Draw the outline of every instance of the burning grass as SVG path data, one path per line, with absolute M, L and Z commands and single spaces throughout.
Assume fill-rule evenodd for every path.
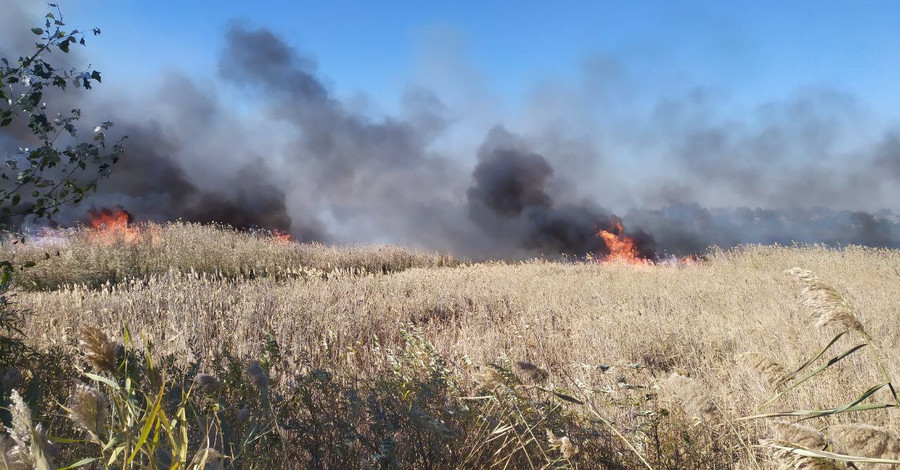
M 287 278 L 325 277 L 341 275 L 381 274 L 400 271 L 414 267 L 454 266 L 459 262 L 451 257 L 383 245 L 331 246 L 315 243 L 294 243 L 288 234 L 264 231 L 243 232 L 222 226 L 183 223 L 130 225 L 126 213 L 108 211 L 107 217 L 95 217 L 93 226 L 77 230 L 49 231 L 26 237 L 25 244 L 3 243 L 3 257 L 19 262 L 41 262 L 16 277 L 16 282 L 25 289 L 45 290 L 73 284 L 82 284 L 93 287 L 164 274 L 172 270 L 179 272 L 192 272 L 236 280 L 262 277 Z
M 883 345 L 899 344 L 900 251 L 848 247 L 844 249 L 756 247 L 710 253 L 702 264 L 633 266 L 623 263 L 487 263 L 450 266 L 429 256 L 394 253 L 400 260 L 387 275 L 277 276 L 216 275 L 243 264 L 228 258 L 247 251 L 276 267 L 290 266 L 282 257 L 303 249 L 304 261 L 378 267 L 389 257 L 379 252 L 281 243 L 261 234 L 244 234 L 222 229 L 178 224 L 160 227 L 160 244 L 91 244 L 77 237 L 67 248 L 93 252 L 96 260 L 129 259 L 136 274 L 100 290 L 78 282 L 46 282 L 54 291 L 18 292 L 17 303 L 30 311 L 22 325 L 29 346 L 52 355 L 71 378 L 60 389 L 62 404 L 74 387 L 78 358 L 88 331 L 99 345 L 97 327 L 115 340 L 128 330 L 134 351 L 151 350 L 172 382 L 185 389 L 194 384 L 209 391 L 188 404 L 192 456 L 205 441 L 236 465 L 249 465 L 248 455 L 268 455 L 268 467 L 359 468 L 487 468 L 495 464 L 512 468 L 774 468 L 791 453 L 778 446 L 776 453 L 755 446 L 759 441 L 791 443 L 781 424 L 737 419 L 758 413 L 779 374 L 802 363 L 832 337 L 838 321 L 816 328 L 798 288 L 783 271 L 800 265 L 813 271 L 855 308 L 854 318 Z M 863 356 L 851 355 L 762 411 L 802 409 L 845 403 L 859 394 L 859 385 L 883 381 L 882 370 Z M 856 443 L 847 429 L 862 429 L 888 440 L 900 430 L 898 413 L 886 408 L 868 413 L 862 428 L 859 413 L 829 416 L 807 423 L 837 440 Z M 44 383 L 64 375 L 47 365 L 24 374 L 27 383 Z M 266 431 L 250 448 L 236 445 L 252 421 Z M 34 413 L 53 430 L 65 429 L 63 417 L 49 408 Z M 900 356 L 887 354 L 882 365 L 890 376 L 900 374 Z M 94 348 L 100 357 L 125 353 L 108 345 Z M 847 335 L 835 344 L 845 349 L 857 344 Z M 885 401 L 887 390 L 880 390 L 871 399 Z M 155 383 L 141 375 L 134 383 Z M 209 428 L 223 437 L 209 440 Z M 39 264 L 33 272 L 53 273 Z M 58 263 L 63 254 L 40 263 Z M 222 411 L 209 415 L 212 402 Z M 87 450 L 70 450 L 73 459 Z M 97 373 L 110 367 L 90 366 Z
M 602 261 L 607 262 L 620 262 L 628 264 L 650 264 L 651 261 L 641 256 L 638 249 L 636 241 L 632 238 L 625 235 L 625 230 L 621 220 L 616 219 L 612 223 L 611 230 L 600 230 L 597 234 L 607 249 L 609 253 Z

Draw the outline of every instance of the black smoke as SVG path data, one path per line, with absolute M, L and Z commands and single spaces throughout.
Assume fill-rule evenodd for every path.
M 612 230 L 613 217 L 605 210 L 589 202 L 571 203 L 557 203 L 549 193 L 549 184 L 554 172 L 548 161 L 542 155 L 532 152 L 522 140 L 502 127 L 494 127 L 478 151 L 478 162 L 472 174 L 472 185 L 467 192 L 468 211 L 472 220 L 490 236 L 506 242 L 512 248 L 524 249 L 528 252 L 549 255 L 563 254 L 579 256 L 588 253 L 608 254 L 608 250 L 596 234 L 601 230 Z M 650 246 L 654 242 L 643 232 L 640 236 L 643 246 Z
M 900 218 L 880 207 L 898 208 L 900 177 L 900 133 L 889 130 L 863 142 L 850 142 L 862 112 L 853 99 L 839 93 L 803 93 L 760 106 L 749 117 L 725 114 L 726 105 L 701 90 L 661 101 L 645 115 L 617 121 L 614 95 L 610 94 L 609 117 L 591 121 L 596 111 L 584 109 L 591 100 L 541 98 L 561 115 L 554 116 L 543 107 L 531 126 L 508 123 L 483 130 L 474 155 L 460 154 L 445 142 L 462 117 L 426 87 L 409 87 L 398 112 L 386 116 L 339 95 L 319 71 L 315 60 L 266 28 L 251 28 L 235 23 L 225 33 L 216 77 L 199 77 L 171 71 L 149 88 L 117 91 L 106 81 L 94 90 L 60 94 L 62 107 L 83 107 L 86 119 L 115 121 L 114 133 L 128 136 L 125 156 L 86 204 L 59 215 L 61 224 L 82 220 L 88 209 L 121 205 L 139 220 L 212 222 L 289 231 L 299 240 L 341 243 L 384 242 L 475 257 L 520 258 L 541 255 L 605 253 L 597 231 L 613 230 L 617 214 L 623 218 L 625 234 L 637 240 L 643 256 L 702 253 L 711 245 L 726 247 L 749 243 L 818 243 L 900 247 Z M 4 58 L 30 47 L 29 16 L 37 13 L 16 7 L 1 19 Z M 0 143 L 5 151 L 27 143 L 27 130 L 11 127 L 0 129 Z M 65 58 L 67 64 L 87 63 L 80 50 Z M 609 77 L 588 81 L 600 88 Z

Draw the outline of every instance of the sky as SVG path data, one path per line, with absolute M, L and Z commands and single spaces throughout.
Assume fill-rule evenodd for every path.
M 701 86 L 717 89 L 745 104 L 779 98 L 809 86 L 833 88 L 855 95 L 885 119 L 893 117 L 893 105 L 900 97 L 900 27 L 900 3 L 889 1 L 726 1 L 584 1 L 552 2 L 542 1 L 366 2 L 341 0 L 328 2 L 224 1 L 220 2 L 64 0 L 60 3 L 72 24 L 97 25 L 105 32 L 90 45 L 90 55 L 109 77 L 127 82 L 143 81 L 170 67 L 201 75 L 213 75 L 224 32 L 230 22 L 268 28 L 314 59 L 337 93 L 348 96 L 363 94 L 376 104 L 391 109 L 409 84 L 451 87 L 438 77 L 441 61 L 457 61 L 471 68 L 470 75 L 513 110 L 536 87 L 546 80 L 577 80 L 590 60 L 614 59 L 645 96 L 678 92 L 685 88 Z
M 688 253 L 712 244 L 828 242 L 900 247 L 900 190 L 900 27 L 900 3 L 891 1 L 566 1 L 349 2 L 58 0 L 69 28 L 103 30 L 68 60 L 103 72 L 102 88 L 72 95 L 88 116 L 103 116 L 129 137 L 126 159 L 90 203 L 126 206 L 145 220 L 198 220 L 289 230 L 302 240 L 394 243 L 445 251 L 517 257 L 546 252 L 582 253 L 596 243 L 596 232 L 617 215 L 659 249 Z M 31 0 L 0 0 L 0 50 L 31 40 L 28 21 L 39 21 L 46 7 Z

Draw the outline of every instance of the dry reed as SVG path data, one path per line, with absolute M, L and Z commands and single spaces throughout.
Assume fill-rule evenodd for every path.
M 711 459 L 705 468 L 754 465 L 753 459 L 734 445 L 738 433 L 752 443 L 770 434 L 765 423 L 742 422 L 724 432 L 716 423 L 750 415 L 768 392 L 736 372 L 733 357 L 745 351 L 762 351 L 786 364 L 800 364 L 832 336 L 795 320 L 808 311 L 795 303 L 795 289 L 778 274 L 798 264 L 840 281 L 841 290 L 854 300 L 855 309 L 811 278 L 800 282 L 816 286 L 805 293 L 821 324 L 874 331 L 885 344 L 896 344 L 900 337 L 895 308 L 900 289 L 895 266 L 900 265 L 899 251 L 853 247 L 836 250 L 820 247 L 751 247 L 711 253 L 704 262 L 689 266 L 638 266 L 548 262 L 488 263 L 449 266 L 432 255 L 413 256 L 330 248 L 277 248 L 270 241 L 210 228 L 175 225 L 160 228 L 180 240 L 167 248 L 81 245 L 79 239 L 63 248 L 86 255 L 89 266 L 126 266 L 109 285 L 71 284 L 61 279 L 77 278 L 78 262 L 63 253 L 44 269 L 51 291 L 19 291 L 18 302 L 30 311 L 24 327 L 28 344 L 40 350 L 53 346 L 77 350 L 81 329 L 139 332 L 132 338 L 139 349 L 152 342 L 154 354 L 174 356 L 181 366 L 214 364 L 226 352 L 244 363 L 247 380 L 278 395 L 296 388 L 298 374 L 321 382 L 322 370 L 342 384 L 381 380 L 393 371 L 386 360 L 404 347 L 403 327 L 419 328 L 465 392 L 492 391 L 510 381 L 494 367 L 484 366 L 479 373 L 472 364 L 497 364 L 517 370 L 524 382 L 583 390 L 602 414 L 640 444 L 642 451 L 687 457 L 679 441 L 664 440 L 687 433 L 705 447 L 691 458 Z M 821 403 L 844 403 L 849 385 L 881 381 L 882 373 L 862 357 L 852 356 L 780 402 L 787 409 L 803 409 L 812 395 Z M 663 420 L 654 387 L 669 380 L 675 405 L 690 415 L 717 418 L 684 429 Z M 338 275 L 282 276 L 248 275 L 246 261 L 258 255 L 269 270 L 358 265 L 360 271 Z M 111 340 L 95 335 L 84 338 L 88 356 L 99 369 L 115 365 Z M 259 375 L 250 361 L 261 361 L 268 337 L 284 351 L 270 375 Z M 900 420 L 883 409 L 870 414 L 870 424 L 896 430 Z M 782 370 L 753 354 L 747 366 L 775 378 Z M 581 450 L 575 458 L 599 454 L 594 440 L 580 440 L 562 427 Z M 900 371 L 900 357 L 888 355 L 883 366 L 893 375 Z M 441 429 L 425 415 L 410 415 L 424 429 Z M 649 426 L 662 426 L 658 443 L 647 443 Z M 828 425 L 847 424 L 847 416 L 835 416 Z M 253 414 L 246 412 L 242 422 L 253 422 Z M 567 402 L 564 409 L 582 409 Z M 410 363 L 426 364 L 421 356 Z M 852 346 L 845 337 L 839 346 Z

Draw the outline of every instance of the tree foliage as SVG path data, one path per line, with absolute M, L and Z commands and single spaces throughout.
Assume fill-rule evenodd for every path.
M 52 10 L 45 15 L 43 27 L 32 27 L 31 32 L 39 38 L 31 54 L 21 56 L 14 62 L 6 58 L 0 58 L 0 127 L 12 126 L 19 119 L 27 128 L 28 139 L 34 146 L 14 148 L 0 166 L 0 218 L 7 219 L 12 216 L 33 214 L 38 217 L 51 217 L 66 205 L 78 203 L 91 191 L 96 190 L 98 181 L 109 174 L 110 169 L 123 153 L 122 139 L 109 146 L 106 135 L 113 123 L 103 122 L 95 127 L 89 138 L 81 137 L 76 126 L 81 117 L 81 109 L 73 108 L 67 113 L 53 113 L 45 100 L 56 89 L 63 91 L 70 85 L 81 88 L 90 89 L 102 80 L 100 72 L 91 69 L 83 70 L 54 66 L 48 60 L 51 53 L 69 53 L 72 45 L 85 45 L 85 36 L 101 34 L 97 27 L 88 31 L 66 30 L 59 8 L 54 4 L 49 4 Z
M 65 113 L 53 112 L 60 105 L 58 97 L 70 85 L 88 90 L 101 81 L 101 74 L 95 70 L 79 70 L 51 64 L 51 54 L 68 54 L 73 44 L 84 45 L 87 34 L 99 35 L 100 29 L 66 31 L 61 12 L 55 4 L 50 4 L 51 9 L 45 16 L 42 27 L 34 27 L 30 30 L 37 38 L 35 49 L 15 60 L 0 56 L 0 145 L 13 144 L 13 149 L 0 148 L 0 222 L 7 224 L 12 217 L 31 215 L 41 218 L 50 218 L 65 206 L 78 203 L 91 191 L 96 189 L 98 181 L 107 175 L 123 153 L 122 139 L 108 145 L 106 134 L 113 123 L 104 122 L 96 126 L 89 138 L 83 138 L 76 127 L 82 116 L 80 109 L 74 108 Z M 23 381 L 21 371 L 36 369 L 37 354 L 25 346 L 20 328 L 24 321 L 24 311 L 15 306 L 10 290 L 13 273 L 34 265 L 29 263 L 18 266 L 8 259 L 0 259 L 0 374 L 4 378 L 0 387 L 0 421 L 8 426 L 12 417 L 9 413 L 12 397 L 11 386 Z M 47 100 L 56 105 L 48 107 Z

